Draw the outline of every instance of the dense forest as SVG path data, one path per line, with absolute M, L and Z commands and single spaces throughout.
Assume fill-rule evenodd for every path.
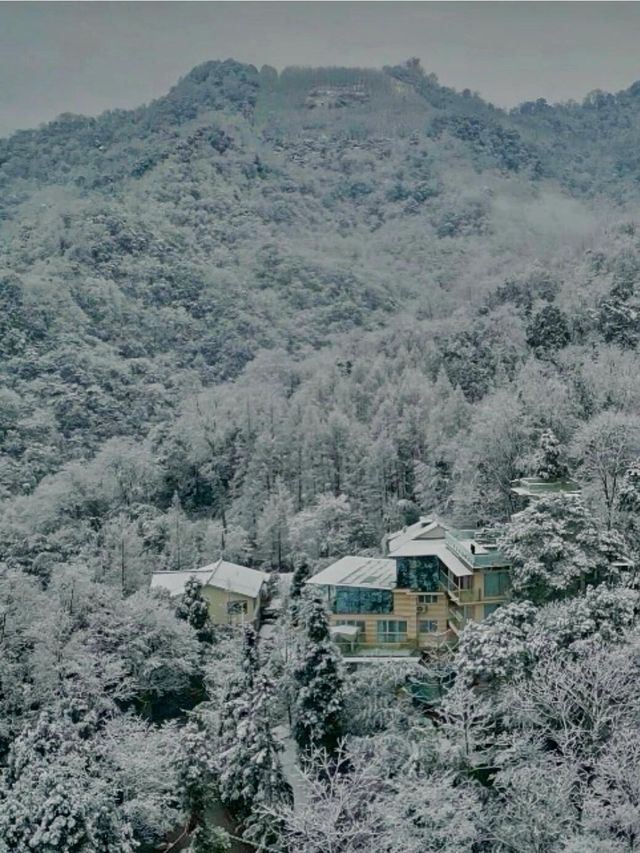
M 640 82 L 615 95 L 596 91 L 579 103 L 531 102 L 506 112 L 470 92 L 447 89 L 415 59 L 387 69 L 259 69 L 230 60 L 197 66 L 163 98 L 133 111 L 116 110 L 94 118 L 70 115 L 0 142 L 0 851 L 77 853 L 162 849 L 181 826 L 193 831 L 192 850 L 207 853 L 232 849 L 211 804 L 222 805 L 248 850 L 300 853 L 463 853 L 623 853 L 640 850 L 640 602 L 633 578 L 605 571 L 608 556 L 640 560 Z M 346 674 L 319 603 L 302 591 L 302 577 L 348 553 L 379 553 L 382 535 L 416 519 L 427 511 L 459 525 L 496 525 L 514 565 L 513 601 L 465 632 L 447 664 L 455 679 L 435 713 L 407 699 L 403 665 Z M 273 639 L 205 626 L 197 588 L 179 605 L 149 590 L 150 571 L 207 565 L 219 557 L 295 578 Z M 541 471 L 549 462 L 581 483 L 582 498 L 569 506 L 558 496 L 516 517 L 511 480 Z M 289 719 L 304 794 L 283 769 L 278 726 Z

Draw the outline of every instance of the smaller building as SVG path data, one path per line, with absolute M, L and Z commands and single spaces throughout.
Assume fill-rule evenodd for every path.
M 559 494 L 572 495 L 580 494 L 581 489 L 577 482 L 568 477 L 560 479 L 550 480 L 546 480 L 539 477 L 525 477 L 512 481 L 511 490 L 514 494 L 526 501 L 535 500 L 544 497 L 554 496 Z
M 269 575 L 263 572 L 220 559 L 215 563 L 198 569 L 179 571 L 163 571 L 152 573 L 151 589 L 167 589 L 172 598 L 183 594 L 188 580 L 193 577 L 201 583 L 203 596 L 207 602 L 211 621 L 216 625 L 235 625 L 258 621 Z

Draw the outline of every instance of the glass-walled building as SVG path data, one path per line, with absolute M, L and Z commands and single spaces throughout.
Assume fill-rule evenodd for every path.
M 439 522 L 423 518 L 418 523 L 388 536 L 384 544 L 385 556 L 380 558 L 349 556 L 336 562 L 309 580 L 325 598 L 331 615 L 332 629 L 337 638 L 349 638 L 350 647 L 361 653 L 383 651 L 403 654 L 454 640 L 467 620 L 481 621 L 508 598 L 510 587 L 508 565 L 497 549 L 489 531 L 452 530 Z
M 309 583 L 316 587 L 326 599 L 335 636 L 348 638 L 351 645 L 361 652 L 385 651 L 402 654 L 451 641 L 467 619 L 481 619 L 503 601 L 508 593 L 508 569 L 495 573 L 492 562 L 505 563 L 501 559 L 485 561 L 481 570 L 474 565 L 472 548 L 482 551 L 482 545 L 453 539 L 448 529 L 440 523 L 422 519 L 419 523 L 389 536 L 384 545 L 386 556 L 379 558 L 350 556 L 341 559 L 310 579 Z

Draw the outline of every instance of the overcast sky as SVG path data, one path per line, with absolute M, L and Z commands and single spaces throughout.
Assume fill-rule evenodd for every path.
M 378 67 L 418 56 L 426 70 L 435 72 L 445 85 L 476 90 L 493 103 L 508 106 L 541 96 L 551 101 L 579 98 L 595 88 L 616 92 L 640 78 L 640 3 L 571 3 L 284 2 L 125 2 L 0 2 L 0 135 L 41 123 L 63 112 L 96 114 L 108 108 L 136 106 L 164 93 L 180 77 L 201 61 L 231 57 L 258 65 L 344 65 Z

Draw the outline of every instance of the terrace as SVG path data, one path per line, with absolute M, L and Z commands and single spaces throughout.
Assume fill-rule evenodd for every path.
M 499 552 L 495 539 L 495 534 L 491 531 L 468 529 L 449 530 L 445 534 L 445 540 L 448 547 L 453 553 L 469 566 L 474 569 L 501 567 L 509 566 L 508 560 Z
M 569 478 L 554 480 L 546 480 L 536 477 L 525 477 L 512 481 L 511 491 L 520 496 L 530 499 L 534 499 L 546 496 L 553 496 L 559 494 L 576 495 L 580 493 L 580 487 L 577 482 Z

